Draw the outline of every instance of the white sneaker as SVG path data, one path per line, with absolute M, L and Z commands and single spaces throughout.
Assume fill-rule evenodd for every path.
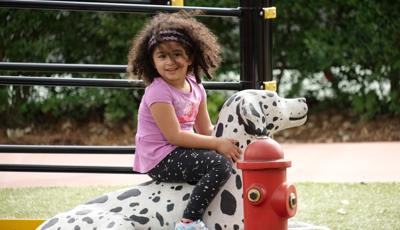
M 182 223 L 181 221 L 176 223 L 175 228 L 175 230 L 208 230 L 208 229 L 205 225 L 201 220 L 197 220 L 189 223 Z

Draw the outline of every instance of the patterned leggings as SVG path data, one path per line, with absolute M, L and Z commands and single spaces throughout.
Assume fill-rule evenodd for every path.
M 231 175 L 232 165 L 231 161 L 214 151 L 202 149 L 182 148 L 178 148 L 173 151 L 154 168 L 147 173 L 153 180 L 164 182 L 184 182 L 195 183 L 189 202 L 183 214 L 183 218 L 194 220 L 202 219 L 204 213 L 209 204 Z

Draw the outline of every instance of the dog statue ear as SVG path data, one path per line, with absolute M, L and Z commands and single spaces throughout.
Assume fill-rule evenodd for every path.
M 260 100 L 261 99 L 260 95 L 256 94 L 254 91 L 243 96 L 240 101 L 237 105 L 236 109 L 236 113 L 239 121 L 239 125 L 243 125 L 247 134 L 252 135 L 259 136 L 263 136 L 267 135 L 267 131 L 265 123 L 265 113 Z

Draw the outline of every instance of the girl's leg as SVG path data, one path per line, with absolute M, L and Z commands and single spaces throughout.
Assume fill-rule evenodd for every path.
M 229 178 L 232 170 L 232 165 L 231 161 L 214 151 L 202 149 L 196 149 L 178 148 L 172 152 L 147 174 L 154 180 L 165 182 L 196 182 L 188 204 L 183 214 L 183 218 L 193 220 L 202 219 L 205 210 L 221 188 Z

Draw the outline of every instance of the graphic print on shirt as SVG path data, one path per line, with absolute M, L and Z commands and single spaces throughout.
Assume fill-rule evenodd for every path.
M 183 124 L 189 122 L 194 122 L 196 118 L 198 112 L 199 102 L 195 101 L 196 102 L 191 101 L 187 102 L 187 101 L 181 104 L 181 105 L 186 107 L 179 111 L 183 111 L 183 113 L 182 115 L 178 115 L 178 119 L 179 123 Z

